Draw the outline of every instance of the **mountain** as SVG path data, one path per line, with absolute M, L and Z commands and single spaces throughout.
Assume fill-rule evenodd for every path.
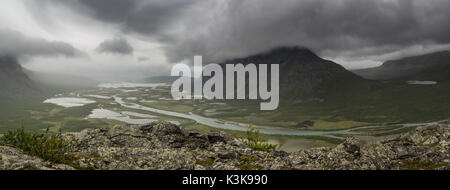
M 235 64 L 242 63 L 244 64 L 253 63 L 257 65 L 262 64 L 279 64 L 280 70 L 280 92 L 281 96 L 310 97 L 323 97 L 338 93 L 352 91 L 370 90 L 377 83 L 373 81 L 365 79 L 347 70 L 340 65 L 328 60 L 322 59 L 309 49 L 301 47 L 280 47 L 264 53 L 254 55 L 244 58 L 230 60 L 223 63 L 222 68 L 227 64 Z
M 450 51 L 443 51 L 417 56 L 409 57 L 397 60 L 393 60 L 383 63 L 380 67 L 365 69 L 358 70 L 352 71 L 361 76 L 369 79 L 384 80 L 404 80 L 402 81 L 411 80 L 427 80 L 443 82 L 446 81 L 450 81 Z
M 2 101 L 17 100 L 36 98 L 40 99 L 45 96 L 52 96 L 56 93 L 81 89 L 93 88 L 97 86 L 98 82 L 87 78 L 82 77 L 62 75 L 38 72 L 25 69 L 18 63 L 17 59 L 11 56 L 2 56 L 0 59 L 0 98 Z
M 23 69 L 25 74 L 37 85 L 41 88 L 46 90 L 45 91 L 48 95 L 52 95 L 56 93 L 79 90 L 82 89 L 91 89 L 96 87 L 100 82 L 93 80 L 89 78 L 77 76 L 66 75 L 51 73 L 40 72 Z
M 38 96 L 42 95 L 42 91 L 25 73 L 21 66 L 15 58 L 11 56 L 2 56 L 0 59 L 0 97 L 10 99 L 18 99 Z

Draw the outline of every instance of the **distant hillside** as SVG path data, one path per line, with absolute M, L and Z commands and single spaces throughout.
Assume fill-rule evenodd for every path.
M 66 75 L 33 71 L 28 70 L 24 68 L 24 72 L 29 76 L 29 78 L 33 81 L 39 86 L 44 89 L 47 94 L 59 93 L 59 92 L 79 90 L 80 89 L 89 89 L 94 88 L 100 83 L 96 81 L 85 77 Z
M 443 52 L 438 52 L 424 55 L 409 57 L 397 60 L 387 61 L 380 67 L 358 70 L 352 71 L 361 76 L 369 79 L 384 80 L 429 80 L 442 82 L 446 81 L 450 81 L 450 51 L 441 51 Z
M 354 91 L 369 90 L 377 82 L 367 80 L 348 71 L 340 65 L 328 60 L 322 59 L 310 50 L 305 48 L 297 47 L 281 47 L 268 52 L 250 56 L 245 58 L 236 59 L 227 61 L 221 65 L 230 64 L 234 64 L 241 63 L 246 64 L 250 63 L 259 64 L 280 64 L 280 91 L 281 95 L 299 97 L 322 97 L 345 91 Z
M 80 77 L 63 75 L 44 73 L 27 70 L 18 63 L 17 59 L 11 56 L 2 56 L 0 59 L 0 100 L 1 102 L 26 99 L 41 99 L 46 96 L 51 96 L 56 93 L 81 89 L 93 88 L 97 86 L 98 82 L 86 78 Z
M 14 57 L 8 56 L 0 57 L 0 99 L 17 99 L 33 97 L 39 96 L 43 95 L 42 90 L 27 76 L 22 68 Z
M 336 93 L 361 92 L 365 92 L 378 87 L 379 83 L 375 81 L 365 79 L 347 70 L 340 65 L 328 60 L 322 59 L 309 49 L 300 47 L 280 47 L 267 52 L 249 56 L 244 58 L 231 59 L 220 64 L 226 73 L 226 64 L 246 64 L 253 63 L 257 65 L 262 64 L 280 64 L 280 95 L 296 98 L 316 98 L 336 95 Z M 157 83 L 161 82 L 168 83 L 175 81 L 178 77 L 164 76 L 146 78 L 144 82 L 152 82 Z M 205 82 L 209 77 L 203 77 Z M 270 67 L 268 67 L 269 71 L 270 74 Z

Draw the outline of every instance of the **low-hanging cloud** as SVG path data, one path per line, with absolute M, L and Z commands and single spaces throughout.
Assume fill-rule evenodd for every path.
M 83 52 L 77 49 L 70 44 L 65 42 L 57 41 L 50 41 L 40 38 L 34 37 L 30 37 L 26 36 L 21 33 L 11 30 L 0 30 L 0 55 L 3 56 L 8 55 L 17 57 L 24 56 L 47 56 L 45 57 L 53 56 L 57 56 L 76 57 L 85 55 Z
M 275 1 L 271 0 L 219 0 L 215 1 L 201 0 L 194 0 L 190 1 L 180 0 L 169 1 L 163 0 L 139 0 L 133 1 L 111 0 L 85 0 L 69 1 L 58 1 L 86 14 L 95 19 L 104 22 L 118 25 L 123 33 L 134 33 L 149 37 L 163 44 L 169 62 L 176 62 L 186 59 L 190 59 L 195 55 L 202 55 L 208 59 L 217 61 L 257 53 L 280 46 L 303 46 L 308 47 L 319 53 L 332 57 L 338 57 L 344 54 L 351 57 L 372 56 L 398 51 L 410 47 L 424 44 L 428 46 L 450 44 L 450 25 L 447 24 L 450 17 L 450 1 L 446 0 L 296 0 Z M 366 50 L 361 55 L 356 52 L 361 49 Z
M 112 39 L 106 40 L 99 44 L 99 45 L 96 50 L 97 51 L 101 53 L 109 53 L 127 55 L 132 55 L 133 53 L 133 47 L 129 44 L 127 40 L 122 38 L 114 38 L 116 39 Z
M 450 1 L 442 0 L 423 1 L 419 0 L 386 0 L 382 1 L 376 0 L 361 1 L 357 0 L 313 0 L 291 1 L 251 0 L 244 1 L 226 1 L 211 3 L 212 15 L 203 22 L 208 23 L 201 27 L 188 28 L 168 38 L 167 49 L 168 57 L 175 61 L 197 54 L 206 56 L 214 60 L 221 60 L 260 52 L 280 46 L 304 46 L 310 48 L 319 53 L 325 53 L 329 56 L 336 57 L 346 52 L 363 49 L 370 49 L 369 55 L 376 55 L 387 51 L 396 51 L 411 46 L 424 43 L 431 44 L 450 44 L 450 26 L 446 23 L 450 17 Z M 357 57 L 361 55 L 355 54 L 351 56 Z

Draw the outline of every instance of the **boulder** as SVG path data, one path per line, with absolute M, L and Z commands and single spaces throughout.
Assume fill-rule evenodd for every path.
M 104 129 L 86 129 L 80 132 L 65 133 L 61 136 L 72 143 L 70 153 L 76 158 L 74 162 L 83 168 L 88 168 L 106 170 L 194 170 L 214 169 L 221 170 L 239 169 L 250 170 L 268 169 L 272 170 L 289 169 L 315 170 L 319 169 L 342 170 L 362 170 L 435 169 L 450 169 L 450 125 L 437 125 L 418 127 L 407 133 L 384 140 L 366 144 L 361 143 L 357 138 L 347 138 L 340 144 L 334 147 L 328 147 L 304 149 L 297 152 L 289 153 L 282 151 L 257 151 L 249 148 L 239 140 L 223 132 L 213 132 L 206 134 L 198 132 L 190 132 L 185 135 L 177 125 L 162 121 L 158 121 L 145 126 L 121 125 Z M 30 156 L 16 148 L 8 146 L 0 146 L 0 169 L 6 170 L 17 169 L 35 169 L 44 170 L 61 169 L 65 170 L 74 169 L 70 166 L 46 162 L 39 158 Z

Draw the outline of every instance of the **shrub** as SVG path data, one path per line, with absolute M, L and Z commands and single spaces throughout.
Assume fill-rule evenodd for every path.
M 244 138 L 243 139 L 244 144 L 255 150 L 262 151 L 273 151 L 277 149 L 278 147 L 278 145 L 268 143 L 260 136 L 260 132 L 257 128 L 256 130 L 251 124 L 250 126 L 246 132 L 246 137 Z
M 60 137 L 60 134 L 50 134 L 48 130 L 43 134 L 37 134 L 25 131 L 23 127 L 13 131 L 8 131 L 2 138 L 3 144 L 9 145 L 23 150 L 26 153 L 30 155 L 39 157 L 47 161 L 53 162 L 59 164 L 67 164 L 76 167 L 73 163 L 74 158 L 68 154 L 65 154 L 69 151 L 70 143 Z

